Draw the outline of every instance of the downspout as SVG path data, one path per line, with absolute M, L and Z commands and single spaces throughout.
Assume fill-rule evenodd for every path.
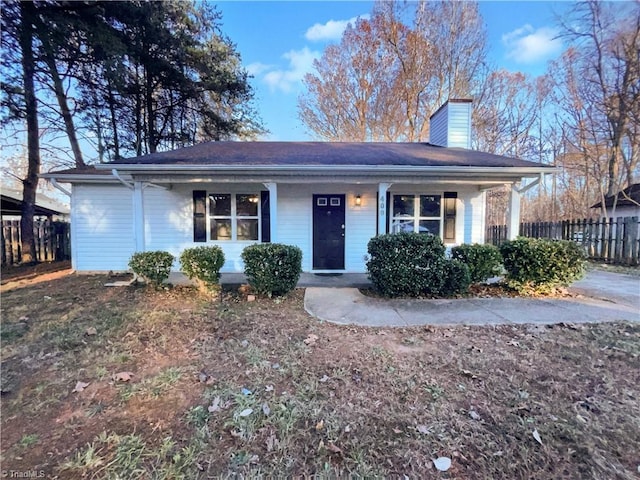
M 134 188 L 133 184 L 130 183 L 123 179 L 115 168 L 113 169 L 112 170 L 112 175 L 129 189 L 133 189 Z
M 59 184 L 55 178 L 50 178 L 49 180 L 53 187 L 57 189 L 69 197 L 71 197 L 71 192 L 70 192 Z
M 518 188 L 514 186 L 519 194 L 523 194 L 529 190 L 533 187 L 537 185 L 542 181 L 544 180 L 545 173 L 540 173 L 540 175 L 537 179 L 526 185 L 520 188 Z

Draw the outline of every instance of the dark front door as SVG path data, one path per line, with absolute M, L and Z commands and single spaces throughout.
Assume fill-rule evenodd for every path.
M 345 195 L 313 195 L 313 270 L 343 270 L 345 254 Z

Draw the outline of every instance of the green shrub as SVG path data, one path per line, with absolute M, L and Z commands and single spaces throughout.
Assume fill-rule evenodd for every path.
M 185 249 L 180 256 L 180 262 L 182 267 L 182 271 L 190 279 L 194 279 L 202 286 L 206 289 L 211 289 L 218 284 L 220 276 L 220 272 L 225 260 L 223 250 L 218 246 L 198 246 L 200 247 L 189 248 Z
M 286 294 L 295 288 L 301 273 L 302 252 L 298 247 L 274 243 L 265 243 L 252 245 L 245 248 L 241 255 L 245 265 L 245 273 L 249 284 L 257 293 L 272 296 L 278 296 Z
M 440 294 L 444 296 L 453 296 L 459 294 L 466 293 L 472 283 L 469 266 L 460 260 L 453 259 L 447 261 L 445 270 L 444 281 Z
M 579 245 L 573 242 L 543 239 L 519 238 L 505 243 L 499 248 L 503 257 L 503 262 L 507 275 L 506 279 L 509 286 L 522 293 L 546 293 L 558 287 L 568 285 L 584 275 L 586 264 L 586 254 Z
M 133 254 L 128 265 L 135 274 L 156 287 L 159 287 L 169 276 L 173 262 L 176 258 L 169 253 L 164 251 L 150 251 L 146 252 L 138 252 Z
M 472 283 L 478 283 L 485 282 L 490 278 L 501 274 L 502 257 L 499 249 L 495 246 L 488 244 L 465 244 L 451 248 L 452 259 L 459 260 L 467 265 L 469 269 L 470 277 Z
M 367 263 L 368 274 L 375 290 L 380 294 L 388 297 L 429 295 L 433 296 L 450 295 L 466 290 L 468 281 L 464 279 L 449 278 L 453 275 L 462 274 L 468 276 L 468 269 L 451 264 L 445 257 L 445 247 L 439 237 L 415 233 L 399 233 L 382 235 L 372 238 L 368 244 L 369 259 Z

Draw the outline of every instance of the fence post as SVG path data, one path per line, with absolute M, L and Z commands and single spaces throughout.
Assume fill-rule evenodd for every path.
M 22 259 L 22 247 L 21 240 L 20 221 L 13 221 L 14 227 L 12 234 L 12 242 L 15 248 L 14 263 L 20 263 Z
M 616 217 L 616 231 L 615 240 L 616 238 L 615 247 L 615 260 L 620 262 L 623 258 L 623 253 L 624 231 L 624 225 L 622 217 Z
M 8 264 L 7 254 L 6 250 L 5 241 L 5 228 L 4 223 L 3 221 L 0 227 L 1 252 L 1 261 L 3 266 Z
M 631 217 L 625 217 L 623 220 L 623 234 L 622 257 L 622 261 L 626 264 L 631 264 L 632 259 L 631 255 L 633 239 L 632 238 Z
M 607 262 L 615 260 L 615 241 L 616 227 L 616 223 L 613 217 L 610 217 L 609 220 L 608 243 L 608 249 Z
M 631 265 L 638 265 L 640 262 L 640 223 L 638 217 L 631 217 L 631 230 L 632 234 L 631 261 Z

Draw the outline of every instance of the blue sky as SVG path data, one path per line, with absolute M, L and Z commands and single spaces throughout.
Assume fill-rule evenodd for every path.
M 297 98 L 303 89 L 302 76 L 311 70 L 313 60 L 319 57 L 328 44 L 338 42 L 347 22 L 371 12 L 374 2 L 363 1 L 224 1 L 216 3 L 222 14 L 222 30 L 236 45 L 245 66 L 254 77 L 251 82 L 256 92 L 256 107 L 267 129 L 271 132 L 265 139 L 288 141 L 312 139 L 297 117 Z M 568 2 L 543 2 L 486 1 L 479 4 L 480 11 L 487 26 L 489 53 L 489 60 L 498 68 L 527 73 L 534 76 L 544 73 L 548 61 L 556 57 L 563 48 L 562 41 L 555 38 L 557 31 L 556 17 L 572 5 Z

